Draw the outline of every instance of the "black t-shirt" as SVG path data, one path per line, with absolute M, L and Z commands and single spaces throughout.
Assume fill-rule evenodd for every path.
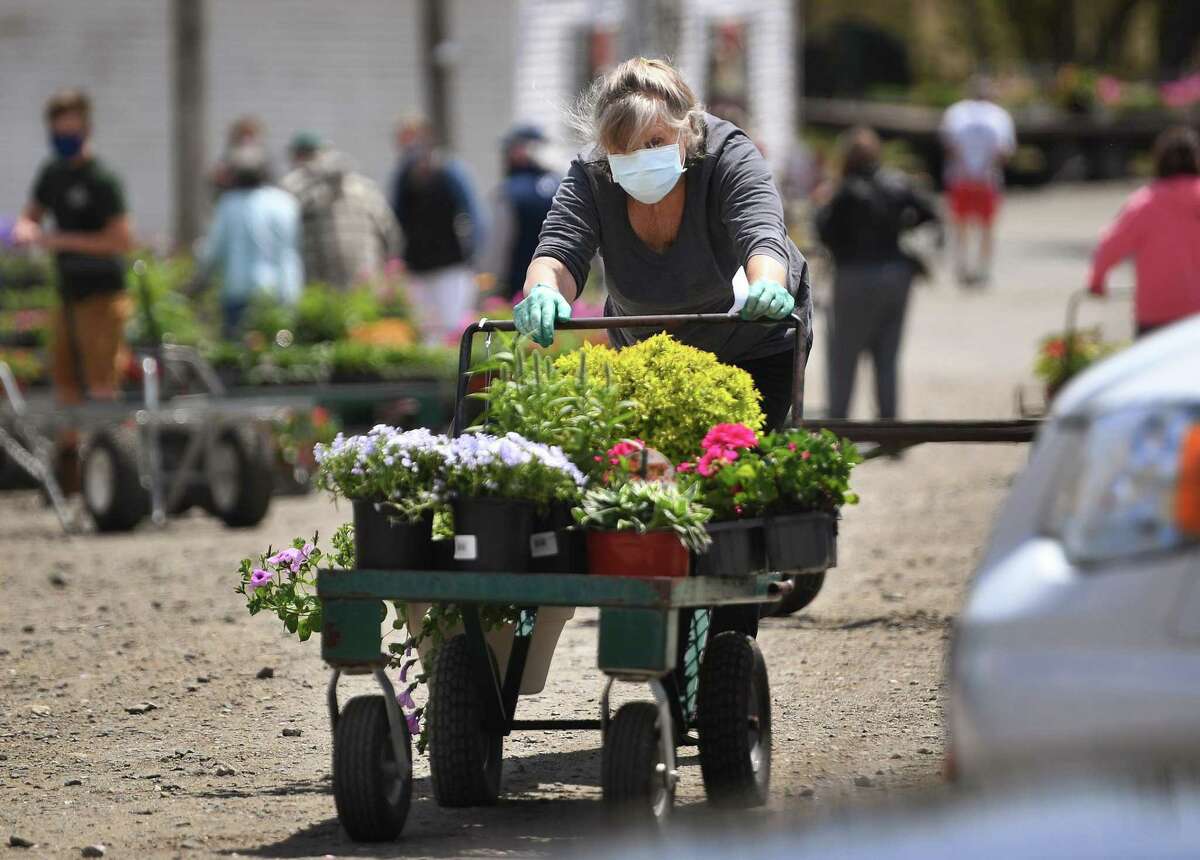
M 66 232 L 100 232 L 114 218 L 126 213 L 124 196 L 120 180 L 100 162 L 93 158 L 76 165 L 62 159 L 54 159 L 43 166 L 34 184 L 33 199 L 53 215 L 58 230 Z M 61 295 L 68 299 L 79 299 L 92 295 L 124 289 L 124 262 L 120 256 L 100 256 L 61 251 L 56 255 Z

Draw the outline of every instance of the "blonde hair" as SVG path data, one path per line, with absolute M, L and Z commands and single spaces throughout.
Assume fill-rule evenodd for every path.
M 596 79 L 570 113 L 570 124 L 582 140 L 595 145 L 600 154 L 627 149 L 660 120 L 683 135 L 689 158 L 702 156 L 705 128 L 705 108 L 677 70 L 665 61 L 638 57 L 625 61 L 607 74 Z

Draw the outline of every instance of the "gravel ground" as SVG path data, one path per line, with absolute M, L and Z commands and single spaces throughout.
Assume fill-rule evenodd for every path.
M 405 837 L 392 846 L 357 847 L 340 835 L 330 791 L 330 739 L 323 702 L 325 675 L 316 640 L 298 646 L 269 619 L 248 617 L 232 587 L 238 559 L 296 534 L 327 533 L 350 515 L 317 496 L 278 500 L 261 528 L 234 533 L 199 515 L 126 536 L 66 538 L 31 493 L 0 498 L 0 855 L 79 856 L 81 847 L 102 843 L 111 857 L 206 856 L 534 856 L 590 850 L 601 844 L 598 738 L 592 732 L 514 735 L 506 745 L 505 800 L 492 810 L 441 810 L 433 803 L 423 760 Z M 940 789 L 943 748 L 943 661 L 953 619 L 993 515 L 1026 454 L 1022 447 L 926 446 L 895 461 L 869 462 L 856 476 L 863 503 L 846 513 L 839 547 L 840 563 L 810 611 L 765 623 L 760 639 L 771 671 L 775 729 L 772 805 L 737 820 L 714 818 L 705 805 L 694 750 L 683 749 L 678 827 L 782 826 L 848 809 L 900 802 Z M 1092 186 L 1013 198 L 1001 224 L 1000 258 L 993 287 L 965 292 L 944 281 L 919 290 L 911 308 L 902 407 L 907 417 L 1014 417 L 1014 389 L 1026 383 L 1036 340 L 1059 325 L 1068 293 L 1084 279 L 1087 249 L 1128 189 Z M 523 716 L 593 716 L 603 677 L 595 669 L 595 613 L 580 612 L 564 633 L 546 691 L 520 705 Z M 1127 333 L 1127 303 L 1088 306 L 1087 318 Z M 810 367 L 810 402 L 823 402 L 823 361 L 816 355 Z M 37 845 L 7 848 L 10 835 Z

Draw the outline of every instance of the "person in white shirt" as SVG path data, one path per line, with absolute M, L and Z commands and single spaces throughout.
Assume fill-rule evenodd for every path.
M 992 100 L 990 83 L 980 77 L 971 83 L 972 96 L 956 103 L 945 112 L 939 131 L 946 150 L 945 183 L 953 225 L 953 245 L 956 270 L 961 284 L 985 283 L 990 276 L 993 243 L 992 234 L 993 223 L 1000 204 L 1003 181 L 1003 166 L 1015 151 L 1016 139 L 1013 121 L 1008 112 Z M 968 262 L 968 233 L 975 224 L 979 229 L 978 261 L 973 269 Z

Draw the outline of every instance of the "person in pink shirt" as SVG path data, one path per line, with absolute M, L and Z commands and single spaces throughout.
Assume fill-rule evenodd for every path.
M 1161 133 L 1154 146 L 1156 180 L 1132 195 L 1113 224 L 1107 228 L 1094 255 L 1089 282 L 1089 291 L 1098 296 L 1104 296 L 1106 276 L 1111 268 L 1130 257 L 1134 259 L 1136 271 L 1135 319 L 1138 336 L 1200 312 L 1200 135 L 1189 127 L 1176 127 Z

